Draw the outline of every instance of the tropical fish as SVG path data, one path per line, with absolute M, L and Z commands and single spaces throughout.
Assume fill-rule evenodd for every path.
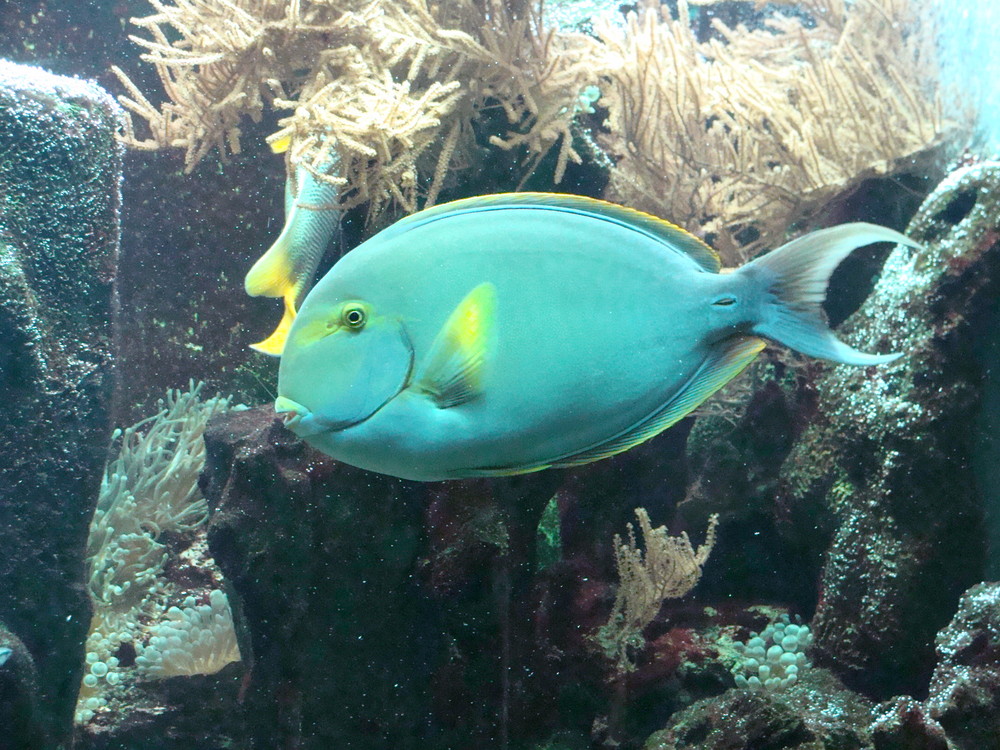
M 286 180 L 285 193 L 285 223 L 279 237 L 252 267 L 245 278 L 245 291 L 251 296 L 281 297 L 284 302 L 283 316 L 276 329 L 268 338 L 251 346 L 254 350 L 276 356 L 281 354 L 280 344 L 286 336 L 298 305 L 307 292 L 317 267 L 339 226 L 340 212 L 337 208 L 339 189 L 335 184 L 320 179 L 304 167 L 298 167 L 295 180 Z
M 893 230 L 864 223 L 845 224 L 806 235 L 729 272 L 721 272 L 718 255 L 698 238 L 652 215 L 594 199 L 557 194 L 523 193 L 472 198 L 437 206 L 402 219 L 349 252 L 311 289 L 284 340 L 275 408 L 290 429 L 318 449 L 348 464 L 407 479 L 437 480 L 514 474 L 582 464 L 623 452 L 674 424 L 746 367 L 770 339 L 809 355 L 853 365 L 877 365 L 901 356 L 865 354 L 839 341 L 825 323 L 820 308 L 832 270 L 855 248 L 874 242 L 915 243 Z

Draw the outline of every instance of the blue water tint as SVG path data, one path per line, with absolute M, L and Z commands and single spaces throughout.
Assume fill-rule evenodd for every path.
M 957 92 L 962 101 L 973 106 L 978 112 L 976 138 L 977 150 L 986 156 L 1000 156 L 1000 92 L 997 82 L 1000 77 L 1000 48 L 996 36 L 1000 28 L 1000 4 L 993 0 L 934 0 L 933 21 L 938 28 L 939 47 L 941 52 L 942 81 L 946 88 Z M 956 103 L 946 100 L 946 107 L 953 107 Z

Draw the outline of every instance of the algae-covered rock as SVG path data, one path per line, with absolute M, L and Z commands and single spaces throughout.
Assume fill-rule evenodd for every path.
M 55 743 L 68 734 L 82 665 L 82 646 L 89 624 L 89 607 L 83 587 L 85 538 L 101 478 L 107 441 L 115 301 L 114 277 L 119 235 L 121 152 L 114 138 L 121 112 L 107 94 L 95 85 L 0 61 L 0 396 L 0 547 L 0 619 L 21 639 L 34 660 L 38 674 L 40 717 Z
M 800 750 L 859 750 L 869 746 L 867 728 L 871 707 L 866 700 L 848 690 L 830 673 L 821 669 L 810 669 L 803 679 L 788 689 L 776 691 L 730 690 L 718 696 L 700 701 L 674 715 L 666 728 L 651 735 L 644 744 L 644 750 L 754 750 L 762 748 L 796 748 Z
M 939 661 L 932 678 L 927 706 L 930 714 L 945 730 L 954 747 L 964 750 L 1000 750 L 1000 583 L 984 583 L 971 588 L 962 598 L 954 618 L 937 636 L 936 645 Z
M 981 341 L 979 326 L 992 308 L 1000 266 L 1000 163 L 982 163 L 955 172 L 927 198 L 906 232 L 923 248 L 897 247 L 889 256 L 873 294 L 840 331 L 849 343 L 872 350 L 902 352 L 905 356 L 890 365 L 870 368 L 830 367 L 814 386 L 820 398 L 814 415 L 782 466 L 778 505 L 789 510 L 783 530 L 808 546 L 826 550 L 814 627 L 819 662 L 832 666 L 848 683 L 883 698 L 924 685 L 933 667 L 933 634 L 947 622 L 962 591 L 981 577 L 984 559 L 982 501 L 970 467 L 982 376 L 975 350 Z

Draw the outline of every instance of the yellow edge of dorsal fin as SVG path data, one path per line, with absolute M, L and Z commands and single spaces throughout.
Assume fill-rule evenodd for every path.
M 486 364 L 492 346 L 495 316 L 496 292 L 493 284 L 485 282 L 475 287 L 454 309 L 432 343 L 424 364 L 415 380 L 415 389 L 430 396 L 440 408 L 448 408 L 468 402 L 481 394 Z
M 504 208 L 544 208 L 577 212 L 614 221 L 633 228 L 659 240 L 692 258 L 706 271 L 720 272 L 721 262 L 717 252 L 706 243 L 686 230 L 668 221 L 648 213 L 595 198 L 570 194 L 535 192 L 506 193 L 466 198 L 434 206 L 401 219 L 383 232 L 383 236 L 389 236 L 444 217 L 468 211 L 498 210 Z
M 276 328 L 267 338 L 257 343 L 249 345 L 251 349 L 270 356 L 281 356 L 292 324 L 296 316 L 294 305 L 294 291 L 284 297 L 284 310 L 283 315 Z

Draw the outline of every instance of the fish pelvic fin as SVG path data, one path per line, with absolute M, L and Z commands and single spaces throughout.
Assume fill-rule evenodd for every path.
M 281 356 L 292 324 L 296 316 L 293 295 L 285 295 L 284 300 L 284 310 L 283 315 L 276 328 L 267 338 L 257 343 L 249 345 L 251 349 L 270 356 Z
M 463 404 L 479 396 L 482 392 L 486 362 L 493 343 L 496 289 L 492 283 L 484 282 L 471 290 L 452 312 L 432 344 L 425 363 L 415 381 L 415 389 L 430 396 L 439 408 L 447 408 Z
M 919 244 L 890 228 L 865 223 L 849 223 L 813 232 L 788 243 L 738 269 L 736 273 L 750 277 L 755 286 L 763 286 L 760 308 L 751 329 L 753 333 L 769 338 L 804 354 L 844 364 L 859 365 L 873 365 L 891 362 L 903 355 L 899 353 L 880 355 L 862 352 L 839 340 L 827 324 L 821 310 L 830 277 L 839 263 L 856 248 L 877 242 L 891 242 L 919 248 Z

